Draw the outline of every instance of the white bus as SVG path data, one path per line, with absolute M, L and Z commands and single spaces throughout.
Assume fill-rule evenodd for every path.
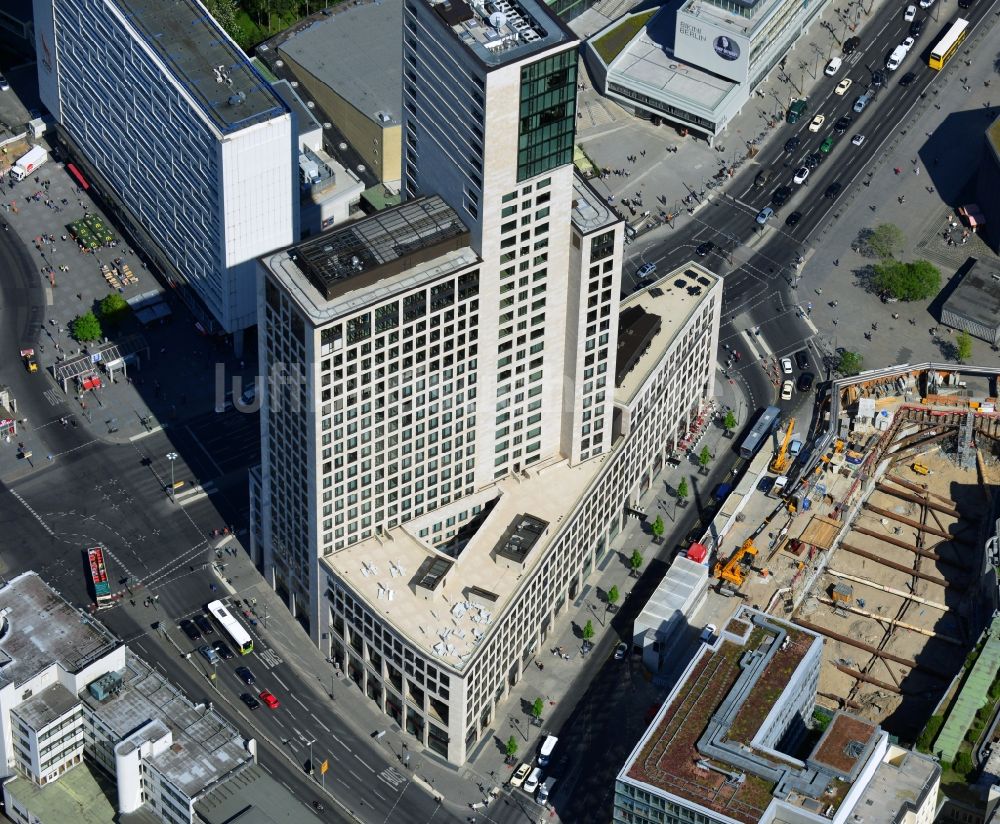
M 248 654 L 253 651 L 253 641 L 248 633 L 221 600 L 211 601 L 207 606 L 209 612 L 221 626 L 224 632 L 235 646 L 237 651 L 244 655 Z

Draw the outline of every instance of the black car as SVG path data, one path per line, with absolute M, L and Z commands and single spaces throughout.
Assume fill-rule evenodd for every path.
M 812 170 L 816 168 L 822 162 L 823 156 L 820 152 L 813 152 L 806 156 L 803 162 L 806 167 Z
M 180 628 L 190 640 L 194 641 L 201 640 L 202 636 L 197 626 L 190 619 L 185 619 L 180 622 Z
M 804 350 L 800 350 L 794 354 L 794 359 L 797 366 L 800 370 L 809 370 L 810 364 L 808 353 Z
M 842 48 L 843 54 L 847 56 L 851 55 L 857 49 L 860 44 L 860 37 L 854 36 L 844 41 Z
M 800 220 L 802 216 L 802 213 L 798 211 L 794 211 L 786 217 L 785 225 L 789 227 L 795 226 Z
M 206 616 L 200 614 L 193 617 L 194 621 L 201 633 L 207 636 L 215 633 L 215 629 L 207 618 Z
M 255 677 L 249 668 L 245 666 L 240 666 L 235 669 L 236 676 L 245 683 L 252 686 L 255 682 Z
M 240 697 L 241 701 L 252 711 L 258 709 L 260 706 L 260 702 L 254 696 L 249 693 L 243 693 Z
M 830 199 L 836 198 L 842 190 L 842 183 L 836 182 L 828 186 L 824 193 L 824 197 Z
M 789 186 L 785 185 L 778 188 L 773 194 L 771 200 L 774 206 L 780 206 L 784 204 L 793 192 Z
M 877 70 L 872 73 L 872 84 L 875 88 L 879 88 L 885 84 L 886 80 L 886 73 L 882 70 Z
M 814 374 L 810 372 L 802 372 L 797 381 L 797 389 L 800 391 L 807 391 L 812 388 L 815 378 Z
M 898 84 L 903 87 L 907 87 L 913 83 L 916 79 L 916 74 L 913 72 L 908 72 L 902 76 Z
M 705 256 L 713 252 L 715 248 L 715 244 L 711 241 L 705 241 L 696 248 L 696 253 L 700 256 Z
M 835 133 L 839 135 L 843 135 L 849 127 L 852 121 L 852 117 L 848 115 L 844 115 L 835 122 L 834 129 Z
M 212 643 L 212 647 L 222 659 L 227 660 L 233 659 L 234 655 L 230 648 L 223 640 L 219 639 Z
M 799 146 L 801 142 L 801 138 L 798 136 L 793 136 L 786 141 L 784 145 L 784 150 L 787 152 L 792 152 L 796 150 Z
M 921 35 L 925 22 L 925 18 L 917 18 L 912 21 L 909 29 L 910 35 L 915 39 Z
M 973 0 L 958 0 L 958 6 L 963 9 L 967 9 L 971 7 Z

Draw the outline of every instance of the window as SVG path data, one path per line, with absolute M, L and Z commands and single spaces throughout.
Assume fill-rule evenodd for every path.
M 574 50 L 568 50 L 521 67 L 518 156 L 518 180 L 522 181 L 572 161 L 576 113 L 577 56 Z

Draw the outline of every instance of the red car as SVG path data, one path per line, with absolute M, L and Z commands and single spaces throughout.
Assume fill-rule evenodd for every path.
M 265 690 L 259 693 L 260 700 L 270 709 L 274 710 L 280 707 L 280 703 L 278 700 L 270 691 Z

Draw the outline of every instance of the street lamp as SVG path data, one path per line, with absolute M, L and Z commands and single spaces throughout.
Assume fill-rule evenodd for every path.
M 310 754 L 309 759 L 309 775 L 312 776 L 314 775 L 313 750 L 313 744 L 315 743 L 315 739 L 312 739 L 307 742 L 309 747 Z
M 171 498 L 172 502 L 176 502 L 176 496 L 174 484 L 174 463 L 178 457 L 178 453 L 170 451 L 166 455 L 166 459 L 170 462 L 171 476 L 171 484 L 170 488 L 171 492 Z

